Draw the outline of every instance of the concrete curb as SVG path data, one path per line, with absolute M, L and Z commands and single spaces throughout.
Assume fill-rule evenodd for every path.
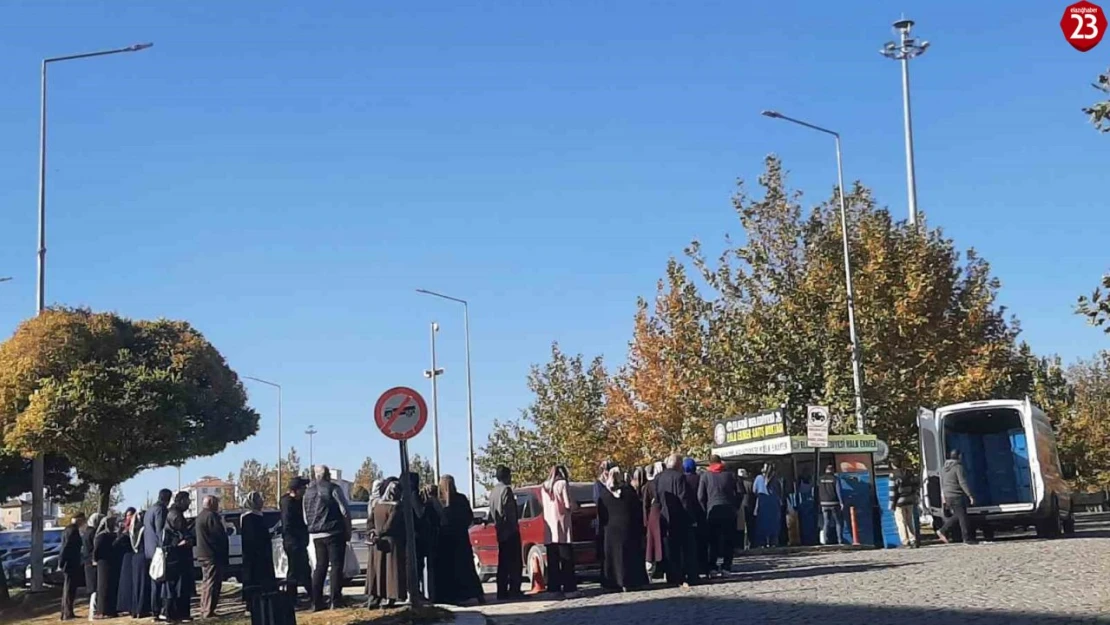
M 473 609 L 467 609 L 446 605 L 437 605 L 436 607 L 443 608 L 453 613 L 455 625 L 488 625 L 491 621 L 482 613 Z

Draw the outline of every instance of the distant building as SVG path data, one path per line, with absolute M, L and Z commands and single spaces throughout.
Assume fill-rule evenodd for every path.
M 342 478 L 342 470 L 338 469 L 332 469 L 332 483 L 340 487 L 346 498 L 349 502 L 351 499 L 351 495 L 354 484 L 353 482 Z
M 237 507 L 238 503 L 235 498 L 235 484 L 223 479 L 211 476 L 204 476 L 195 483 L 185 486 L 183 490 L 189 494 L 191 503 L 188 513 L 192 518 L 198 515 L 204 497 L 214 496 L 220 499 L 221 508 L 231 509 Z
M 12 498 L 0 505 L 0 525 L 5 529 L 21 529 L 25 523 L 29 528 L 32 518 L 32 493 L 26 493 L 16 498 Z M 60 514 L 59 505 L 46 499 L 44 503 L 44 527 L 52 527 Z

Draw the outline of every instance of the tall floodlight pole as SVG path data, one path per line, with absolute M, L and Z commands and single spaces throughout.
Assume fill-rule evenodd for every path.
M 905 142 L 908 197 L 909 223 L 911 227 L 917 227 L 917 200 L 910 93 L 909 61 L 925 52 L 931 44 L 927 41 L 910 38 L 910 32 L 914 24 L 913 20 L 901 19 L 892 24 L 894 28 L 900 35 L 900 42 L 887 42 L 880 51 L 883 56 L 895 60 L 901 61 Z
M 857 434 L 863 434 L 865 429 L 861 385 L 862 374 L 861 370 L 860 353 L 856 330 L 853 281 L 849 250 L 849 241 L 841 151 L 840 134 L 834 131 L 783 115 L 774 111 L 767 110 L 761 113 L 767 117 L 787 121 L 832 136 L 835 140 L 838 177 L 840 213 L 847 298 L 847 305 L 852 358 L 856 426 Z
M 309 436 L 310 450 L 310 467 L 314 466 L 314 445 L 313 438 L 318 432 L 314 427 L 314 425 L 311 425 L 306 429 L 305 434 Z
M 432 408 L 435 480 L 439 481 L 440 476 L 440 453 L 438 419 L 438 389 L 437 378 L 444 373 L 444 368 L 437 368 L 436 343 L 436 335 L 439 330 L 439 324 L 433 321 L 430 325 L 431 349 L 431 370 L 424 370 L 424 376 L 431 379 L 432 387 Z
M 277 390 L 277 446 L 278 450 L 277 463 L 276 497 L 275 501 L 280 501 L 283 492 L 282 485 L 282 471 L 281 466 L 283 449 L 282 446 L 282 388 L 280 384 L 259 378 L 250 376 L 243 376 L 243 378 L 273 387 Z
M 41 314 L 45 309 L 45 283 L 46 231 L 45 208 L 47 112 L 47 69 L 51 63 L 140 51 L 151 47 L 153 43 L 143 43 L 122 48 L 79 54 L 45 58 L 41 63 L 40 121 L 38 207 L 37 283 L 36 288 L 36 314 Z M 45 469 L 43 453 L 35 453 L 32 464 L 32 540 L 30 556 L 32 592 L 43 591 L 43 560 Z
M 476 496 L 476 477 L 474 451 L 474 434 L 471 367 L 468 303 L 466 300 L 423 289 L 417 289 L 418 293 L 432 296 L 462 304 L 464 312 L 464 325 L 466 372 L 467 400 L 468 442 L 468 460 L 470 495 L 472 506 Z

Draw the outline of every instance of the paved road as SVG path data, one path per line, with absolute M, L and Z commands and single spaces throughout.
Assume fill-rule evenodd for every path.
M 583 598 L 558 602 L 535 599 L 521 603 L 492 605 L 480 609 L 498 625 L 609 625 L 763 623 L 787 623 L 791 625 L 903 625 L 925 623 L 940 625 L 1048 625 L 1110 623 L 1110 515 L 1083 518 L 1076 538 L 1049 541 L 1025 537 L 1001 537 L 995 542 L 972 546 L 931 546 L 916 550 L 882 550 L 739 558 L 733 578 L 685 590 L 656 587 L 646 591 L 622 594 L 588 590 Z

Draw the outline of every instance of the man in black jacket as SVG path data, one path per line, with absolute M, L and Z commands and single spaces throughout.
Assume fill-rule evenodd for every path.
M 347 541 L 351 532 L 350 516 L 346 498 L 342 490 L 331 482 L 329 468 L 325 465 L 317 465 L 314 469 L 314 480 L 307 489 L 304 499 L 305 520 L 316 557 L 316 563 L 312 578 L 313 611 L 342 607 L 343 572 Z M 324 603 L 323 590 L 325 577 L 329 577 L 330 587 L 330 603 Z
M 682 472 L 682 456 L 673 455 L 667 458 L 665 469 L 655 478 L 657 495 L 661 504 L 661 530 L 665 537 L 664 549 L 666 577 L 669 584 L 678 585 L 687 588 L 697 580 L 699 564 L 696 553 L 696 541 L 694 521 L 697 505 L 695 493 L 690 492 L 686 478 Z
M 87 521 L 84 512 L 77 512 L 63 533 L 62 542 L 63 546 L 60 561 L 60 565 L 64 578 L 61 611 L 61 620 L 71 620 L 75 618 L 74 605 L 78 588 L 85 584 L 85 574 L 82 556 L 82 538 L 81 531 Z
M 738 503 L 738 489 L 736 476 L 726 468 L 721 458 L 712 454 L 708 471 L 701 474 L 698 489 L 698 499 L 702 509 L 706 511 L 708 529 L 706 536 L 708 540 L 709 576 L 726 576 L 731 573 L 733 561 L 734 539 L 736 534 Z M 718 568 L 718 557 L 723 561 Z
M 144 515 L 144 528 L 143 532 L 144 554 L 143 570 L 149 572 L 151 563 L 155 555 L 156 549 L 160 547 L 168 513 L 168 507 L 174 493 L 168 489 L 161 489 L 158 495 L 158 501 L 147 510 Z M 151 587 L 151 613 L 155 615 L 162 614 L 162 600 L 163 582 L 154 581 Z
M 891 477 L 889 490 L 890 508 L 894 513 L 896 523 L 901 543 L 906 546 L 913 548 L 918 547 L 917 533 L 914 512 L 918 503 L 920 483 L 913 472 L 905 469 L 901 469 L 892 461 L 893 473 Z
M 202 579 L 200 600 L 202 618 L 212 618 L 216 616 L 216 610 L 229 556 L 229 543 L 226 529 L 219 513 L 219 499 L 213 496 L 206 496 L 202 503 L 202 508 L 195 521 L 196 543 L 196 556 L 202 572 Z
M 296 599 L 298 586 L 305 588 L 305 593 L 311 597 L 311 571 L 308 552 L 309 535 L 304 515 L 303 500 L 309 480 L 302 477 L 295 477 L 289 482 L 287 494 L 283 495 L 279 503 L 281 518 L 283 548 L 286 554 L 288 565 L 286 576 L 286 590 L 291 599 Z
M 942 504 L 951 511 L 952 515 L 946 519 L 942 527 L 938 532 L 938 537 L 945 543 L 950 542 L 949 533 L 958 522 L 965 544 L 971 544 L 975 542 L 967 511 L 968 505 L 974 505 L 975 500 L 968 484 L 962 463 L 961 453 L 957 450 L 952 450 L 941 471 Z

